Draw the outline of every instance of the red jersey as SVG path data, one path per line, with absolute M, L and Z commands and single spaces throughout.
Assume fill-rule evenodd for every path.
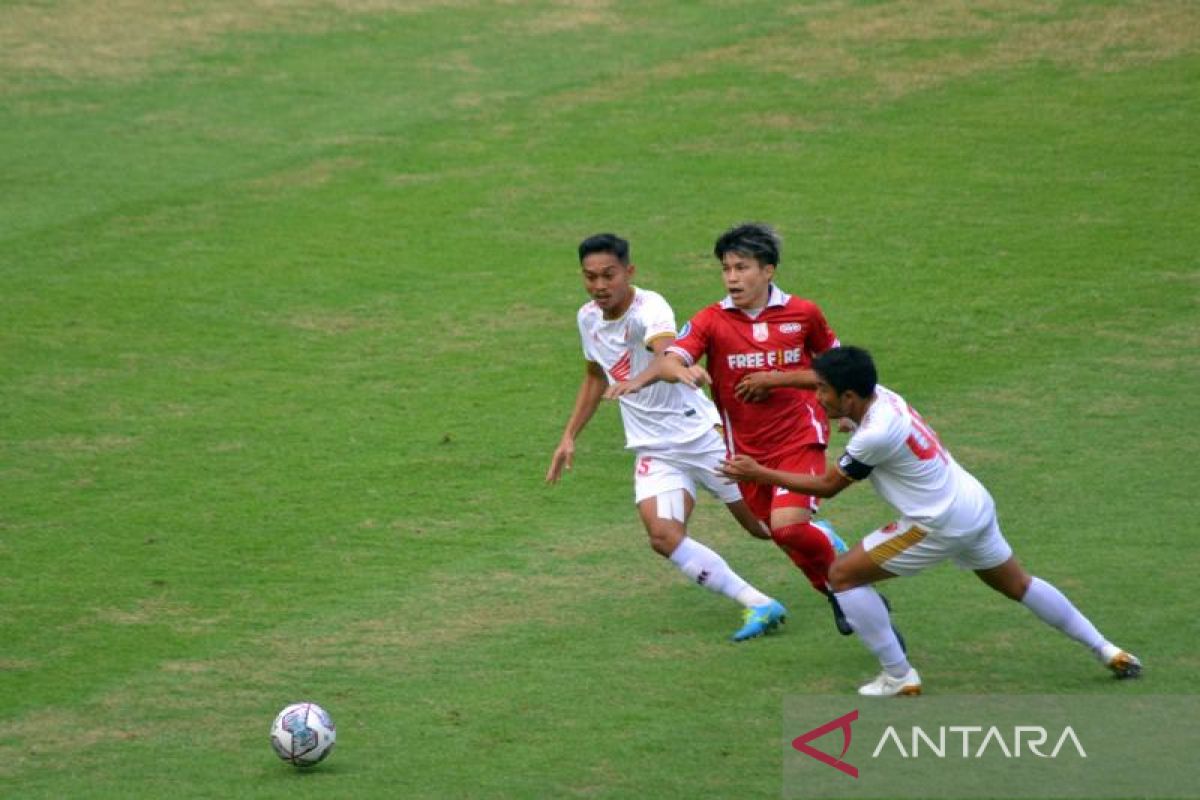
M 707 356 L 707 369 L 713 379 L 712 394 L 725 426 L 727 444 L 732 454 L 743 453 L 766 464 L 810 446 L 825 447 L 829 437 L 829 423 L 813 391 L 789 388 L 773 389 L 765 402 L 747 403 L 735 397 L 734 389 L 742 377 L 750 372 L 808 369 L 816 356 L 840 344 L 816 303 L 788 295 L 772 284 L 767 306 L 754 318 L 735 306 L 730 298 L 702 309 L 683 328 L 668 351 L 679 355 L 689 366 Z

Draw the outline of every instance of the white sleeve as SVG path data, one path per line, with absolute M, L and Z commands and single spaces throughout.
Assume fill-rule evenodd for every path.
M 867 427 L 858 430 L 852 435 L 846 446 L 846 453 L 858 463 L 871 467 L 878 466 L 895 448 L 887 429 Z
M 641 311 L 640 318 L 643 328 L 642 343 L 647 345 L 653 340 L 667 335 L 674 337 L 677 331 L 673 311 L 665 299 L 656 294 L 647 294 L 644 299 Z

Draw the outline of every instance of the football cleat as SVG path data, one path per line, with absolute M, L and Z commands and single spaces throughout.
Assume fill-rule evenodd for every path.
M 874 680 L 860 687 L 858 693 L 864 696 L 889 697 L 900 696 L 915 696 L 921 694 L 921 680 L 916 670 L 910 667 L 907 673 L 899 678 L 892 677 L 885 671 L 881 672 Z
M 835 594 L 827 589 L 826 594 L 834 616 L 835 627 L 839 633 L 844 636 L 851 635 L 854 630 L 846 618 L 837 599 Z
M 1106 653 L 1105 663 L 1117 679 L 1128 679 L 1140 677 L 1142 665 L 1139 659 L 1131 653 L 1113 647 L 1114 652 Z
M 785 607 L 777 601 L 772 600 L 765 604 L 749 607 L 744 610 L 744 621 L 742 627 L 732 635 L 732 640 L 738 642 L 761 636 L 777 628 L 786 618 L 787 613 Z
M 849 548 L 845 542 L 835 531 L 831 523 L 825 520 L 812 520 L 811 524 L 820 529 L 824 532 L 833 548 L 836 555 L 841 555 L 847 552 Z

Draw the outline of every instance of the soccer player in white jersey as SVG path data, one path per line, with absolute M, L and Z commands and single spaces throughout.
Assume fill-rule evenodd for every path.
M 867 351 L 854 347 L 838 347 L 817 358 L 813 364 L 818 399 L 830 417 L 848 419 L 856 427 L 838 464 L 821 475 L 804 475 L 765 469 L 747 457 L 737 456 L 722 464 L 725 476 L 784 487 L 821 497 L 832 497 L 856 481 L 869 479 L 879 495 L 899 512 L 901 519 L 871 533 L 832 564 L 830 582 L 851 626 L 884 668 L 877 678 L 859 689 L 860 694 L 874 696 L 916 695 L 921 692 L 921 680 L 895 638 L 886 607 L 871 584 L 896 576 L 911 576 L 946 559 L 974 571 L 987 585 L 1030 609 L 1040 619 L 1089 648 L 1118 678 L 1137 677 L 1142 665 L 1134 655 L 1115 646 L 1053 585 L 1024 571 L 998 526 L 993 499 L 983 485 L 956 462 L 931 428 L 901 396 L 877 383 L 876 367 Z
M 744 528 L 757 538 L 768 539 L 770 535 L 747 507 L 736 484 L 715 473 L 727 453 L 714 406 L 702 391 L 681 384 L 661 383 L 619 400 L 628 449 L 634 450 L 635 503 L 654 550 L 671 561 L 687 578 L 744 606 L 743 626 L 731 637 L 737 642 L 773 631 L 786 617 L 786 608 L 739 577 L 719 554 L 690 536 L 687 527 L 699 485 L 721 500 Z M 576 439 L 601 403 L 606 387 L 641 371 L 674 341 L 676 331 L 673 311 L 661 295 L 632 285 L 635 266 L 630 262 L 628 242 L 612 234 L 599 234 L 583 240 L 578 249 L 585 289 L 592 299 L 580 308 L 577 316 L 586 368 L 573 409 L 545 477 L 552 484 L 572 465 Z

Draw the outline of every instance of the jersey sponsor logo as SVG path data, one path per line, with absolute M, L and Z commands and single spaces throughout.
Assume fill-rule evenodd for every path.
M 631 370 L 630 365 L 630 355 L 627 350 L 618 361 L 612 365 L 609 371 L 613 378 L 618 381 L 624 381 L 629 379 Z
M 687 321 L 684 325 L 676 337 L 677 340 L 681 340 L 687 337 L 690 333 L 692 329 L 691 321 Z
M 784 323 L 779 325 L 779 331 L 784 334 L 801 333 L 803 329 L 803 325 L 800 323 L 790 322 L 792 323 Z
M 756 369 L 773 368 L 801 364 L 803 357 L 803 348 L 797 347 L 783 350 L 761 351 L 734 353 L 727 354 L 727 366 L 731 369 Z
M 752 329 L 754 340 L 762 342 L 767 341 L 769 337 L 769 327 L 768 323 L 763 322 L 761 323 L 754 323 Z

